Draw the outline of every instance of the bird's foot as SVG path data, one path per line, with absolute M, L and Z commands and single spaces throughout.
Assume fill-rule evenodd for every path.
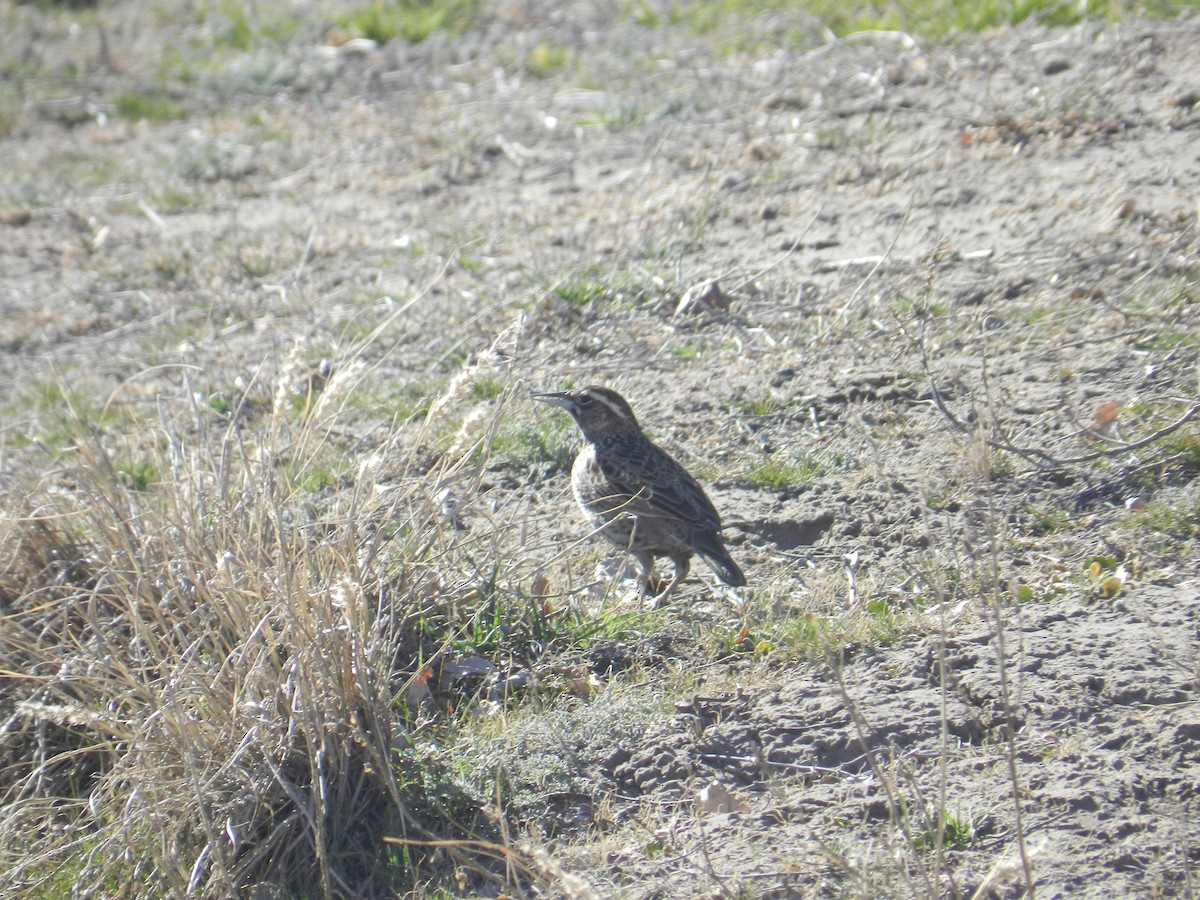
M 649 609 L 657 609 L 664 604 L 674 592 L 680 582 L 677 576 L 666 580 L 656 574 L 650 574 L 643 582 L 643 591 Z

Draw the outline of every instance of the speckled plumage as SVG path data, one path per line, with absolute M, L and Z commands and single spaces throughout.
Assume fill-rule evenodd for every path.
M 561 406 L 570 413 L 584 434 L 584 445 L 573 464 L 572 485 L 576 500 L 595 529 L 612 543 L 630 552 L 640 567 L 643 587 L 650 588 L 656 556 L 670 557 L 675 567 L 674 576 L 658 596 L 664 599 L 687 575 L 692 554 L 701 556 L 726 585 L 744 586 L 745 576 L 726 551 L 720 537 L 720 516 L 699 484 L 678 462 L 644 435 L 628 403 L 618 393 L 602 387 L 587 387 L 574 391 L 533 395 L 535 399 Z

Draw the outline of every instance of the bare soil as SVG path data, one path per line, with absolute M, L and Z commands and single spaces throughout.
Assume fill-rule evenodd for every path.
M 655 437 L 704 479 L 751 586 L 739 596 L 719 589 L 701 566 L 647 643 L 593 648 L 583 665 L 614 690 L 625 676 L 660 702 L 643 734 L 583 727 L 587 712 L 562 705 L 500 739 L 497 759 L 554 757 L 554 771 L 521 786 L 513 826 L 543 841 L 566 894 L 633 897 L 953 896 L 1180 897 L 1200 893 L 1200 631 L 1195 420 L 1136 450 L 1120 449 L 1164 430 L 1196 404 L 1197 185 L 1200 174 L 1200 19 L 1014 28 L 939 45 L 878 33 L 830 44 L 781 45 L 779 15 L 752 20 L 738 36 L 695 35 L 684 24 L 647 29 L 591 3 L 511 5 L 462 34 L 368 48 L 325 46 L 333 14 L 317 10 L 287 45 L 199 66 L 184 28 L 175 50 L 201 75 L 161 85 L 163 24 L 136 2 L 106 12 L 104 34 L 37 7 L 7 7 L 6 55 L 28 67 L 0 149 L 0 301 L 6 469 L 39 464 L 37 400 L 52 383 L 145 416 L 205 397 L 251 391 L 297 360 L 372 367 L 351 443 L 366 457 L 393 425 L 405 397 L 437 392 L 461 373 L 501 383 L 510 419 L 527 431 L 556 426 L 520 392 L 593 382 L 618 387 Z M 495 453 L 480 491 L 453 497 L 465 534 L 496 525 L 519 582 L 567 591 L 586 583 L 603 548 L 584 542 L 561 460 Z M 114 98 L 162 90 L 184 110 L 179 120 L 130 122 Z M 867 623 L 804 654 L 778 622 Z M 939 809 L 972 827 L 935 850 Z M 530 71 L 538 45 L 566 49 L 562 67 Z M 691 670 L 697 689 L 672 694 L 679 670 Z

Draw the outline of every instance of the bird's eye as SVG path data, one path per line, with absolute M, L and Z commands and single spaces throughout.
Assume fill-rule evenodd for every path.
M 593 405 L 594 399 L 589 393 L 583 393 L 578 397 L 578 402 L 581 407 L 587 407 Z

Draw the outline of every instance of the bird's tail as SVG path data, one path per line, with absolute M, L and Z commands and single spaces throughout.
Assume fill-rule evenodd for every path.
M 723 583 L 733 587 L 741 587 L 747 583 L 744 574 L 728 553 L 716 535 L 710 533 L 700 536 L 696 543 L 695 551 L 713 570 Z

